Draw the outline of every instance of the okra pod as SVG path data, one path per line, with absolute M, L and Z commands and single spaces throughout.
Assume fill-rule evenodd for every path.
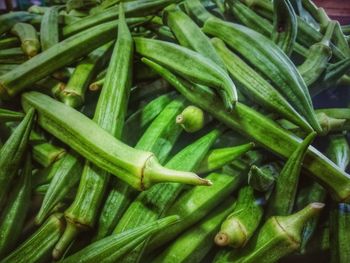
M 0 122 L 5 122 L 18 121 L 23 119 L 24 115 L 23 113 L 18 112 L 2 108 L 0 108 Z
M 16 48 L 12 48 L 0 50 L 0 59 L 24 59 L 25 57 L 23 52 L 21 48 L 15 47 Z
M 279 174 L 281 169 L 277 163 L 269 163 L 259 167 L 253 164 L 251 167 L 248 174 L 248 183 L 253 189 L 258 191 L 261 192 L 265 192 L 270 191 L 273 187 Z
M 186 0 L 184 4 L 185 6 L 186 11 L 195 21 L 195 22 L 201 26 L 205 23 L 206 20 L 213 16 L 212 14 L 208 12 L 202 4 L 200 0 Z
M 35 56 L 40 52 L 40 48 L 41 48 L 37 33 L 35 29 L 32 25 L 25 23 L 17 23 L 11 28 L 11 33 L 15 35 L 20 39 L 21 43 L 21 47 L 24 53 L 30 58 Z
M 11 183 L 20 165 L 23 156 L 27 147 L 27 144 L 32 126 L 35 112 L 34 109 L 29 109 L 26 115 L 19 125 L 14 131 L 3 146 L 0 151 L 0 208 L 3 205 Z
M 259 231 L 243 250 L 229 252 L 214 259 L 214 263 L 233 262 L 243 262 L 247 263 L 254 262 L 271 263 L 276 262 L 283 257 L 295 251 L 300 247 L 301 237 L 301 233 L 306 222 L 315 216 L 318 215 L 324 206 L 324 203 L 311 203 L 303 209 L 298 212 L 288 216 L 275 216 L 268 219 Z
M 224 102 L 225 107 L 228 109 L 233 109 L 234 105 L 237 101 L 237 96 L 236 89 L 234 84 L 228 75 L 223 69 L 208 58 L 187 48 L 180 46 L 176 44 L 163 41 L 143 38 L 134 38 L 135 40 L 136 50 L 139 54 L 148 58 L 154 60 L 187 79 L 188 80 L 193 81 L 199 84 L 207 85 L 216 89 L 217 89 Z
M 321 113 L 317 113 L 317 117 L 321 126 L 323 130 L 322 135 L 325 135 L 331 132 L 338 131 L 346 130 L 346 125 L 345 127 L 346 121 L 346 119 L 339 119 L 333 118 L 322 112 Z
M 208 152 L 206 156 L 203 159 L 196 170 L 197 173 L 201 174 L 211 172 L 220 168 L 227 164 L 231 163 L 231 162 L 244 154 L 249 151 L 253 149 L 254 145 L 254 143 L 246 143 L 248 144 L 239 145 L 231 147 L 221 148 L 214 149 Z
M 232 48 L 239 52 L 242 56 L 256 67 L 264 74 L 278 87 L 280 91 L 296 109 L 310 124 L 317 132 L 321 132 L 321 128 L 316 118 L 313 108 L 309 92 L 305 83 L 292 62 L 274 43 L 259 33 L 252 30 L 241 25 L 222 21 L 216 18 L 209 18 L 206 22 L 203 28 L 204 32 L 213 36 L 221 38 L 224 41 Z M 252 52 L 251 46 L 253 44 L 255 52 Z
M 288 0 L 273 0 L 273 8 L 274 12 L 273 19 L 273 26 L 274 30 L 272 32 L 272 38 L 275 43 L 289 56 L 290 56 L 293 50 L 294 44 L 296 40 L 297 32 L 297 22 L 296 15 L 290 1 Z
M 16 12 L 11 12 L 6 14 L 2 14 L 0 17 L 0 35 L 9 31 L 16 23 L 21 22 L 27 22 L 39 17 L 38 15 L 29 13 L 24 11 L 20 11 Z
M 252 139 L 270 151 L 287 159 L 301 142 L 301 140 L 279 126 L 275 122 L 253 109 L 239 102 L 234 114 L 226 112 L 220 101 L 212 91 L 202 86 L 192 87 L 193 85 L 178 77 L 160 65 L 149 60 L 143 59 L 143 61 L 153 68 L 182 94 L 187 99 L 192 103 L 200 107 L 225 124 L 230 128 Z M 313 147 L 310 146 L 307 152 L 303 163 L 303 167 L 328 190 L 334 200 L 342 201 L 349 200 L 350 196 L 350 176 L 335 165 L 321 153 Z
M 342 170 L 346 170 L 347 167 L 350 161 L 350 148 L 347 141 L 346 137 L 343 135 L 333 135 L 331 136 L 330 137 L 330 142 L 326 153 L 329 158 Z
M 18 38 L 16 37 L 14 37 L 10 36 L 12 37 L 0 38 L 0 50 L 10 48 L 18 47 L 20 46 L 20 42 Z
M 205 217 L 199 222 L 183 233 L 156 257 L 152 262 L 157 263 L 165 262 L 172 263 L 197 263 L 201 262 L 209 251 L 214 245 L 212 241 L 216 232 L 219 228 L 221 223 L 235 207 L 235 203 L 232 197 L 230 197 L 217 208 L 212 211 L 209 215 Z
M 52 7 L 45 9 L 41 23 L 40 28 L 40 39 L 41 47 L 43 51 L 48 49 L 53 46 L 59 42 L 59 16 L 58 11 L 59 11 L 61 7 L 59 6 L 52 6 Z
M 341 120 L 346 120 L 343 126 L 344 131 L 345 130 L 349 130 L 350 128 L 350 109 L 346 108 L 320 108 L 322 109 L 317 109 L 316 112 L 318 114 L 322 114 L 322 113 L 326 114 L 329 118 Z
M 30 202 L 27 201 L 30 200 L 32 186 L 31 185 L 31 178 L 32 174 L 31 159 L 30 155 L 28 154 L 25 159 L 24 167 L 21 173 L 20 178 L 16 183 L 13 189 L 10 194 L 6 205 L 1 215 L 0 222 L 0 233 L 1 237 L 0 242 L 0 259 L 7 255 L 9 251 L 11 251 L 18 240 L 20 236 L 21 232 L 29 207 Z
M 191 105 L 185 108 L 180 114 L 176 116 L 176 123 L 180 125 L 187 132 L 192 133 L 198 131 L 203 128 L 206 123 L 205 117 L 205 113 L 199 108 L 195 106 Z
M 267 214 L 268 216 L 277 215 L 287 215 L 291 213 L 293 209 L 300 175 L 301 169 L 305 154 L 309 146 L 312 142 L 317 134 L 314 133 L 310 133 L 292 154 L 288 159 L 279 175 L 276 180 L 276 184 L 271 197 L 269 203 Z

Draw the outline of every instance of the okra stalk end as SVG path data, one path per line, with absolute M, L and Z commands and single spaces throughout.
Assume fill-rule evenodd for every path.
M 52 253 L 52 257 L 56 260 L 60 259 L 61 258 L 63 254 L 71 243 L 76 237 L 79 233 L 79 230 L 77 226 L 73 223 L 69 221 L 67 221 L 66 229 L 54 248 Z
M 180 125 L 187 132 L 192 133 L 198 131 L 204 127 L 205 123 L 205 119 L 204 112 L 199 108 L 195 106 L 189 105 L 191 106 L 186 107 L 183 112 L 176 117 L 176 123 Z
M 40 48 L 40 44 L 38 40 L 32 39 L 34 40 L 27 40 L 22 43 L 22 48 L 24 53 L 28 55 L 29 58 L 31 58 L 35 56 L 39 53 Z
M 200 177 L 196 174 L 191 172 L 178 171 L 166 168 L 160 165 L 155 157 L 151 156 L 146 163 L 144 170 L 143 177 L 141 180 L 141 189 L 146 189 L 156 183 L 167 182 L 174 182 L 195 185 L 204 185 L 208 186 L 213 185 L 211 181 Z
M 243 247 L 247 241 L 247 232 L 244 226 L 242 226 L 240 222 L 237 220 L 231 220 L 229 221 L 225 221 L 222 226 L 220 232 L 216 235 L 214 240 L 217 245 L 222 246 L 231 246 L 235 248 Z

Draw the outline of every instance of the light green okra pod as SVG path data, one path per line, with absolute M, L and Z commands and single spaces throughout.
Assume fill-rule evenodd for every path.
M 11 32 L 13 34 L 17 36 L 21 41 L 21 46 L 24 53 L 30 58 L 36 56 L 40 51 L 41 47 L 40 42 L 38 38 L 38 35 L 35 29 L 32 25 L 25 23 L 17 23 L 12 27 Z
M 43 51 L 53 46 L 59 42 L 59 16 L 58 11 L 59 11 L 61 7 L 59 6 L 53 6 L 51 7 L 46 9 L 44 12 L 40 27 L 40 39 L 41 47 Z

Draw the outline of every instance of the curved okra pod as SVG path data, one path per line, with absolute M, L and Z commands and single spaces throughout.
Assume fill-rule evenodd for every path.
M 176 116 L 176 123 L 180 125 L 187 132 L 192 133 L 198 131 L 203 128 L 206 123 L 205 117 L 205 113 L 199 108 L 195 106 L 191 105 L 185 108 L 180 114 Z
M 187 79 L 194 82 L 212 87 L 218 90 L 224 102 L 225 107 L 228 109 L 233 109 L 234 105 L 237 101 L 237 95 L 235 85 L 225 71 L 211 60 L 203 55 L 186 48 L 173 43 L 158 40 L 142 38 L 134 38 L 135 40 L 136 50 L 139 54 L 148 58 L 154 60 Z
M 11 251 L 18 240 L 20 236 L 23 225 L 29 208 L 31 192 L 32 187 L 31 182 L 32 171 L 30 155 L 28 154 L 26 157 L 24 167 L 21 173 L 20 178 L 16 183 L 14 188 L 10 194 L 6 205 L 2 212 L 0 219 L 0 259 L 8 253 L 8 251 Z
M 172 225 L 177 222 L 178 216 L 174 215 L 152 222 L 146 224 L 129 230 L 119 234 L 114 234 L 104 238 L 91 244 L 74 254 L 70 256 L 62 261 L 64 263 L 73 263 L 77 262 L 86 263 L 91 263 L 101 261 L 111 262 L 115 262 L 127 253 L 136 247 L 150 236 Z
M 292 154 L 288 159 L 278 177 L 277 176 L 276 184 L 271 197 L 269 201 L 267 216 L 276 215 L 287 215 L 291 213 L 293 209 L 299 180 L 299 175 L 301 171 L 302 163 L 306 152 L 309 146 L 315 138 L 316 133 L 310 133 Z
M 254 193 L 253 187 L 246 186 L 240 189 L 234 210 L 223 222 L 221 226 L 220 231 L 216 234 L 215 239 L 215 243 L 220 246 L 231 246 L 237 248 L 244 247 L 250 239 L 259 225 L 263 215 L 263 211 L 262 206 L 263 201 L 258 199 Z
M 243 250 L 227 251 L 214 259 L 214 263 L 234 262 L 243 263 L 251 263 L 255 262 L 270 263 L 276 262 L 283 257 L 295 251 L 300 247 L 301 235 L 304 225 L 315 216 L 318 215 L 324 206 L 324 203 L 311 203 L 303 209 L 289 216 L 275 216 L 268 219 L 258 232 Z
M 186 263 L 184 262 L 198 263 L 202 261 L 210 250 L 214 245 L 212 240 L 213 240 L 215 233 L 219 228 L 221 223 L 233 210 L 236 204 L 231 196 L 217 208 L 195 225 L 190 228 L 178 237 L 151 262 L 156 263 L 160 263 L 164 262 L 173 263 Z
M 273 42 L 259 33 L 252 30 L 241 25 L 223 21 L 216 18 L 209 18 L 206 22 L 203 28 L 204 32 L 213 36 L 220 38 L 228 44 L 232 48 L 237 51 L 247 60 L 252 64 L 273 82 L 278 87 L 280 92 L 285 96 L 292 105 L 309 123 L 317 132 L 321 132 L 321 128 L 316 118 L 313 108 L 309 92 L 305 83 L 293 63 Z M 254 52 L 252 52 L 252 46 L 254 46 Z
M 280 167 L 277 163 L 269 163 L 259 167 L 255 165 L 252 165 L 249 171 L 248 176 L 248 183 L 253 189 L 258 191 L 261 192 L 266 192 L 272 189 L 281 170 Z
M 253 109 L 241 103 L 237 103 L 238 108 L 234 114 L 226 112 L 221 102 L 213 92 L 202 86 L 193 87 L 193 84 L 185 81 L 158 64 L 146 59 L 142 60 L 155 70 L 183 95 L 187 99 L 192 103 L 198 106 L 209 113 L 215 118 L 219 120 L 230 128 L 252 139 L 268 150 L 287 159 L 297 147 L 301 144 L 301 140 L 292 134 L 282 128 L 272 120 Z M 334 200 L 343 201 L 350 200 L 350 176 L 335 165 L 320 152 L 310 145 L 303 163 L 303 167 L 320 183 L 328 190 Z
M 302 128 L 304 130 L 311 131 L 312 127 L 305 120 L 290 104 L 272 85 L 261 76 L 251 67 L 235 54 L 228 49 L 223 41 L 217 38 L 213 38 L 212 43 L 223 60 L 232 78 L 239 83 L 243 92 L 254 99 L 258 103 L 267 109 L 278 113 Z
M 231 147 L 221 148 L 214 149 L 207 153 L 207 154 L 203 159 L 196 170 L 196 172 L 200 174 L 204 173 L 211 172 L 220 168 L 227 164 L 231 163 L 231 162 L 254 148 L 255 144 L 253 143 L 246 143 L 248 144 L 239 145 Z
M 27 22 L 39 17 L 38 15 L 23 11 L 18 11 L 20 12 L 10 12 L 6 14 L 2 14 L 0 18 L 0 35 L 9 31 L 16 23 L 21 22 Z
M 11 263 L 43 262 L 47 261 L 50 257 L 50 254 L 52 249 L 62 234 L 64 230 L 64 219 L 62 214 L 54 214 L 49 217 L 41 227 L 10 254 L 2 260 L 2 262 Z
M 296 39 L 297 33 L 297 22 L 296 15 L 292 6 L 289 0 L 274 0 L 273 3 L 274 10 L 273 21 L 273 26 L 274 30 L 272 32 L 272 38 L 275 43 L 289 56 L 290 56 L 293 50 Z
M 24 115 L 23 113 L 18 112 L 2 108 L 0 108 L 0 122 L 5 122 L 18 121 L 23 119 Z
M 26 115 L 22 121 L 7 140 L 5 144 L 2 147 L 0 151 L 0 207 L 2 207 L 9 189 L 11 183 L 20 165 L 23 156 L 27 147 L 27 145 L 34 118 L 35 109 L 29 109 Z
M 59 6 L 53 6 L 46 9 L 45 10 L 42 19 L 40 27 L 40 39 L 41 47 L 43 51 L 48 49 L 59 42 L 59 16 L 58 11 L 59 11 L 61 7 Z
M 32 25 L 25 23 L 17 23 L 12 27 L 11 32 L 13 34 L 17 36 L 21 41 L 21 46 L 24 53 L 30 58 L 35 56 L 40 52 L 40 48 L 41 48 L 37 33 L 35 29 Z

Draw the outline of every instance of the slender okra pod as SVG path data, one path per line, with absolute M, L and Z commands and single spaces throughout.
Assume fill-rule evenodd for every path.
M 48 49 L 53 46 L 59 42 L 59 16 L 58 11 L 59 11 L 61 7 L 59 6 L 52 6 L 52 7 L 45 9 L 41 23 L 40 28 L 40 39 L 41 47 L 43 51 Z
M 0 18 L 0 35 L 1 35 L 6 32 L 10 31 L 10 30 L 16 23 L 21 22 L 27 22 L 40 17 L 40 16 L 23 11 L 18 11 L 20 12 L 10 12 L 6 14 L 2 14 Z
M 206 20 L 213 16 L 212 14 L 208 12 L 202 4 L 200 0 L 186 0 L 185 3 L 185 7 L 186 11 L 192 18 L 195 22 L 201 26 L 205 23 Z
M 0 151 L 0 208 L 3 205 L 11 183 L 20 165 L 23 156 L 27 147 L 27 144 L 32 126 L 34 118 L 35 109 L 29 109 L 26 115 L 22 121 L 7 140 L 3 146 Z
M 210 151 L 207 154 L 203 159 L 196 170 L 196 172 L 200 174 L 204 173 L 211 172 L 220 168 L 227 164 L 231 163 L 231 162 L 254 148 L 255 144 L 253 143 L 246 143 L 248 144 L 239 145 L 231 147 L 222 148 L 218 148 Z
M 5 122 L 18 121 L 22 119 L 23 119 L 24 115 L 23 113 L 18 112 L 2 108 L 0 108 L 0 122 Z
M 278 113 L 299 126 L 304 130 L 311 131 L 312 127 L 305 120 L 290 104 L 272 85 L 261 76 L 251 67 L 235 54 L 228 49 L 223 41 L 217 38 L 213 38 L 212 43 L 223 60 L 232 78 L 239 83 L 243 93 L 252 98 L 259 104 L 267 109 Z
M 13 47 L 15 48 L 12 48 L 0 50 L 0 59 L 24 59 L 25 57 L 22 49 L 18 47 Z
M 25 23 L 17 23 L 11 28 L 11 33 L 17 36 L 21 41 L 21 47 L 24 53 L 30 58 L 36 56 L 40 51 L 41 45 L 40 47 L 40 42 L 38 38 L 38 35 L 35 29 L 32 25 Z
M 174 215 L 152 222 L 146 224 L 129 230 L 119 234 L 114 234 L 93 243 L 87 246 L 81 250 L 65 259 L 61 262 L 66 263 L 73 263 L 77 262 L 86 263 L 90 262 L 91 263 L 100 261 L 113 262 L 119 261 L 124 255 L 136 247 L 150 236 L 172 225 L 177 222 L 178 216 Z
M 32 169 L 31 164 L 31 158 L 29 154 L 25 157 L 25 163 L 19 179 L 16 183 L 14 188 L 11 192 L 8 199 L 7 203 L 1 215 L 0 220 L 0 258 L 3 258 L 8 252 L 12 250 L 17 241 L 20 236 L 23 225 L 29 208 L 31 192 L 32 187 L 31 184 Z
M 350 148 L 347 141 L 346 137 L 343 135 L 333 135 L 331 136 L 330 137 L 330 141 L 329 145 L 327 149 L 327 156 L 341 169 L 345 171 L 350 161 Z
M 158 64 L 144 58 L 143 61 L 153 68 L 184 96 L 187 99 L 192 103 L 198 106 L 209 113 L 215 118 L 219 120 L 230 128 L 244 135 L 249 137 L 270 151 L 287 159 L 297 147 L 301 144 L 301 140 L 289 132 L 281 128 L 278 124 L 262 114 L 251 108 L 241 103 L 237 103 L 238 109 L 236 109 L 234 114 L 226 112 L 221 102 L 212 91 L 202 86 L 193 87 L 193 84 L 185 81 Z M 304 168 L 326 188 L 334 200 L 342 201 L 349 200 L 350 196 L 350 176 L 335 165 L 314 147 L 310 146 L 306 154 L 303 164 Z
M 20 42 L 18 38 L 16 37 L 14 37 L 10 36 L 12 37 L 0 38 L 0 50 L 10 48 L 18 47 L 20 46 Z
M 236 251 L 229 251 L 214 259 L 214 263 L 233 262 L 240 262 L 251 263 L 255 262 L 270 263 L 276 262 L 283 257 L 295 251 L 300 247 L 301 235 L 304 225 L 312 218 L 320 213 L 325 204 L 322 203 L 311 203 L 303 209 L 298 212 L 288 216 L 275 216 L 268 219 L 258 232 L 244 249 Z
M 157 263 L 165 262 L 172 263 L 197 263 L 201 262 L 209 251 L 214 245 L 212 240 L 213 240 L 215 233 L 219 228 L 221 223 L 233 210 L 236 204 L 231 196 L 217 208 L 195 225 L 193 226 L 183 233 L 156 257 L 152 262 Z
M 259 167 L 255 165 L 252 165 L 249 171 L 248 176 L 248 183 L 253 189 L 258 191 L 261 192 L 266 192 L 272 190 L 272 189 L 281 170 L 280 166 L 276 163 L 269 163 Z
M 293 63 L 273 42 L 259 33 L 252 30 L 241 25 L 223 21 L 216 18 L 209 18 L 206 22 L 203 28 L 204 32 L 213 36 L 221 38 L 224 41 L 232 48 L 241 54 L 247 60 L 251 63 L 274 83 L 278 87 L 280 91 L 303 117 L 304 117 L 317 132 L 321 132 L 321 128 L 318 123 L 313 108 L 309 92 L 305 83 Z M 253 45 L 255 52 L 251 52 L 251 45 Z
M 79 108 L 84 103 L 85 97 L 85 92 L 87 87 L 91 81 L 98 71 L 106 65 L 111 54 L 112 42 L 110 42 L 98 48 L 92 52 L 76 66 L 68 82 L 63 89 L 58 92 L 55 96 L 61 101 L 71 107 L 75 108 Z
M 60 42 L 59 46 L 50 48 L 42 52 L 28 61 L 28 63 L 24 63 L 20 65 L 15 69 L 0 77 L 0 98 L 5 99 L 13 96 L 25 88 L 30 88 L 32 84 L 49 75 L 61 68 L 72 63 L 77 59 L 89 53 L 98 47 L 110 41 L 115 37 L 115 33 L 117 29 L 117 22 L 113 21 L 95 27 L 75 35 Z M 145 18 L 131 18 L 127 21 L 133 24 L 145 21 Z M 84 48 L 81 47 L 83 43 Z
M 192 133 L 198 131 L 203 128 L 206 123 L 206 117 L 204 112 L 199 108 L 195 106 L 191 105 L 185 108 L 180 114 L 176 116 L 176 123 L 180 125 L 187 132 Z
M 232 213 L 225 219 L 221 225 L 220 231 L 216 234 L 215 239 L 215 243 L 220 246 L 231 246 L 235 248 L 244 247 L 250 239 L 259 225 L 261 218 L 262 220 L 263 212 L 262 205 L 263 201 L 258 199 L 254 193 L 253 187 L 247 186 L 241 188 L 239 192 L 235 207 Z
M 288 159 L 278 177 L 277 176 L 276 184 L 269 202 L 267 213 L 267 216 L 278 215 L 287 215 L 291 213 L 293 209 L 299 180 L 299 176 L 306 151 L 314 139 L 316 135 L 315 133 L 310 133 L 292 154 Z
M 237 99 L 236 87 L 226 72 L 214 62 L 205 56 L 186 48 L 173 43 L 157 40 L 143 38 L 139 38 L 134 38 L 135 40 L 136 50 L 139 54 L 148 58 L 154 60 L 180 75 L 191 81 L 193 81 L 199 84 L 207 85 L 218 90 L 224 102 L 225 107 L 228 109 L 233 109 Z
M 274 12 L 273 19 L 273 26 L 274 30 L 272 32 L 272 38 L 275 43 L 289 56 L 290 56 L 293 50 L 296 39 L 297 31 L 297 22 L 296 15 L 291 4 L 289 0 L 274 0 L 273 3 Z
M 50 254 L 52 249 L 62 234 L 64 230 L 64 219 L 62 214 L 54 214 L 49 217 L 41 227 L 37 230 L 26 240 L 20 245 L 14 251 L 0 262 L 13 263 L 41 262 L 47 261 L 50 257 Z

